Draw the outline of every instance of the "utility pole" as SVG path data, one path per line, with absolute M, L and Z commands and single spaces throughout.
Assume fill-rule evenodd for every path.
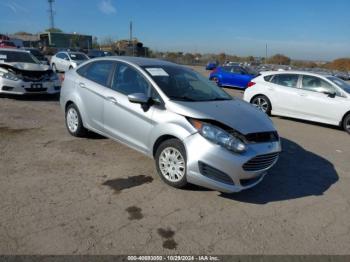
M 54 16 L 53 3 L 56 1 L 54 0 L 48 0 L 49 6 L 49 11 L 48 9 L 49 14 L 49 18 L 50 26 L 51 29 L 54 28 Z
M 268 45 L 266 42 L 266 48 L 265 52 L 266 50 L 265 55 L 265 65 L 267 63 L 268 53 Z
M 132 56 L 135 56 L 135 48 L 133 38 L 133 25 L 132 21 L 130 21 L 130 25 L 129 29 L 130 33 L 130 43 L 132 46 Z

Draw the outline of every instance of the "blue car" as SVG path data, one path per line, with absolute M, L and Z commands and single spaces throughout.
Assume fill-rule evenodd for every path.
M 240 66 L 235 65 L 233 66 L 222 66 L 218 67 L 211 72 L 209 79 L 216 82 L 218 86 L 233 87 L 244 89 L 246 88 L 248 84 L 252 79 L 256 77 L 256 75 L 247 71 L 246 69 Z
M 208 62 L 206 66 L 206 70 L 214 70 L 218 65 L 218 63 L 214 61 L 210 61 L 212 62 Z

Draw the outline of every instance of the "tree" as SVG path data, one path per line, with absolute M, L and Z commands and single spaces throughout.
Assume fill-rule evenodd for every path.
M 325 67 L 330 69 L 344 71 L 350 71 L 350 58 L 340 58 L 335 60 L 330 63 L 326 64 L 326 66 Z
M 270 64 L 286 65 L 290 65 L 291 61 L 292 60 L 288 57 L 282 54 L 277 54 L 273 56 L 268 59 L 267 62 Z

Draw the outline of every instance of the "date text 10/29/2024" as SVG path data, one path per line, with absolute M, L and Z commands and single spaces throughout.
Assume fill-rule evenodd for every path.
M 164 256 L 128 256 L 127 259 L 129 261 L 220 261 L 219 257 L 217 256 L 205 256 L 207 255 L 199 256 L 187 256 L 171 255 L 168 255 Z

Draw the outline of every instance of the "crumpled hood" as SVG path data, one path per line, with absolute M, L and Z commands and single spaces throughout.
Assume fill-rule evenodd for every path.
M 3 64 L 8 65 L 15 68 L 22 70 L 33 71 L 46 71 L 50 69 L 51 68 L 47 65 L 42 64 L 26 63 L 12 62 L 14 63 L 0 63 Z
M 217 121 L 230 127 L 244 135 L 251 133 L 268 132 L 276 130 L 272 122 L 267 115 L 248 103 L 240 99 L 235 98 L 232 100 L 217 101 L 195 102 L 171 101 L 167 101 L 167 109 L 179 114 L 189 117 L 199 119 L 208 119 Z

